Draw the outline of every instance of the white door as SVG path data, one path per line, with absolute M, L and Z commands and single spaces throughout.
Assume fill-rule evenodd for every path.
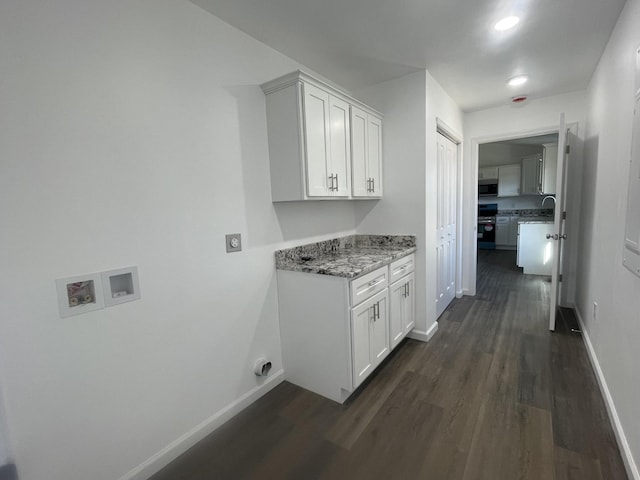
M 564 180 L 565 178 L 565 161 L 567 153 L 567 135 L 568 133 L 565 122 L 564 113 L 560 114 L 560 122 L 557 158 L 556 205 L 555 207 L 552 249 L 552 273 L 549 327 L 550 330 L 555 330 L 556 311 L 559 303 L 560 275 L 561 269 L 562 247 L 564 240 L 564 229 L 565 190 Z
M 437 284 L 436 301 L 436 312 L 439 317 L 455 296 L 456 243 L 457 179 L 457 145 L 439 133 L 437 137 L 437 207 L 436 248 Z

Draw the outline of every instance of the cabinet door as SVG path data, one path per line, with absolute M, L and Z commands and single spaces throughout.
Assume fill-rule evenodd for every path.
M 389 333 L 389 298 L 388 289 L 386 289 L 374 297 L 376 304 L 376 316 L 374 320 L 371 324 L 370 336 L 371 340 L 371 353 L 374 363 L 374 368 L 387 356 L 390 350 Z
M 368 115 L 367 129 L 368 145 L 367 172 L 367 178 L 371 180 L 371 186 L 369 196 L 376 197 L 382 197 L 382 120 L 372 115 Z
M 353 309 L 351 317 L 352 353 L 353 387 L 356 388 L 369 374 L 373 368 L 373 360 L 370 355 L 371 349 L 369 333 L 375 311 L 374 302 L 368 300 Z
M 351 158 L 352 164 L 352 191 L 354 196 L 365 197 L 369 196 L 370 184 L 367 174 L 367 151 L 368 147 L 367 130 L 367 114 L 363 111 L 355 107 L 351 107 L 351 130 L 352 152 Z
M 307 195 L 311 197 L 316 196 L 329 196 L 330 181 L 328 177 L 330 174 L 328 169 L 329 149 L 329 134 L 328 130 L 329 120 L 329 94 L 311 85 L 304 84 L 304 125 L 305 139 Z
M 415 324 L 415 274 L 411 273 L 406 277 L 407 293 L 404 299 L 403 323 L 405 336 L 414 328 Z
M 352 106 L 351 111 L 352 170 L 353 180 L 353 196 L 362 197 L 382 197 L 382 123 L 381 119 Z
M 544 194 L 556 194 L 556 189 L 557 165 L 558 159 L 558 144 L 545 144 L 544 147 L 543 159 L 542 192 Z
M 529 157 L 522 158 L 522 180 L 521 191 L 523 195 L 534 195 L 539 194 L 538 187 L 538 183 L 539 177 L 538 173 L 539 163 L 539 159 L 536 155 Z
M 478 171 L 478 179 L 481 180 L 486 180 L 490 179 L 497 180 L 498 178 L 498 168 L 496 167 L 481 167 Z
M 352 309 L 351 319 L 353 388 L 357 387 L 373 370 L 389 352 L 389 314 L 388 289 L 385 289 L 356 307 Z
M 350 112 L 348 103 L 332 96 L 329 96 L 329 152 L 328 167 L 329 175 L 333 175 L 332 185 L 333 189 L 329 193 L 333 196 L 347 197 L 350 193 L 350 162 L 351 152 L 350 129 Z
M 510 221 L 509 217 L 498 217 L 496 220 L 496 224 L 495 226 L 496 230 L 495 237 L 495 241 L 496 245 L 507 245 L 509 238 L 509 231 L 510 227 L 509 223 Z
M 394 283 L 390 288 L 390 310 L 389 317 L 390 333 L 391 349 L 395 348 L 399 343 L 415 326 L 415 303 L 414 299 L 415 291 L 415 274 L 411 273 Z
M 498 169 L 498 196 L 517 196 L 520 194 L 521 172 L 521 166 L 517 164 L 515 165 L 510 165 L 500 166 Z
M 402 339 L 404 335 L 404 302 L 406 294 L 406 277 L 394 283 L 390 288 L 390 313 L 389 317 L 390 333 L 391 349 L 395 348 Z

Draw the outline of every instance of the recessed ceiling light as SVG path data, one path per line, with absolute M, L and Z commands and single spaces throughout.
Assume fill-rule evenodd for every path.
M 494 27 L 495 29 L 500 31 L 507 30 L 514 27 L 519 21 L 519 17 L 515 16 L 510 16 L 505 18 L 504 18 L 496 23 Z
M 521 75 L 513 77 L 507 81 L 508 85 L 513 86 L 518 86 L 523 84 L 527 82 L 529 78 L 525 75 Z

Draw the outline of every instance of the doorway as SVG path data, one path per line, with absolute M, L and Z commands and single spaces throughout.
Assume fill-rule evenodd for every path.
M 477 262 L 494 260 L 502 262 L 511 257 L 515 266 L 524 274 L 550 276 L 552 265 L 550 240 L 545 238 L 553 229 L 556 187 L 558 133 L 548 133 L 479 144 L 478 153 L 477 258 Z M 488 255 L 491 250 L 499 251 L 500 255 Z

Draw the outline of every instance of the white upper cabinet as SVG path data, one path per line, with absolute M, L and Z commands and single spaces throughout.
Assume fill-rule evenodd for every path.
M 557 166 L 558 162 L 558 143 L 552 144 L 543 144 L 544 149 L 543 152 L 543 175 L 542 194 L 544 195 L 556 193 Z
M 351 130 L 352 152 L 351 156 L 352 166 L 352 193 L 354 197 L 373 197 L 378 198 L 382 196 L 382 122 L 381 118 L 351 105 Z
M 297 71 L 262 85 L 266 98 L 272 195 L 272 202 L 301 200 L 380 197 L 382 184 L 381 171 L 381 117 L 379 113 L 331 86 L 320 81 L 303 72 Z M 352 173 L 359 178 L 352 181 Z
M 521 167 L 518 163 L 513 165 L 506 165 L 498 167 L 498 197 L 516 196 L 520 195 L 521 173 Z
M 492 179 L 497 180 L 498 178 L 498 167 L 494 166 L 492 167 L 480 167 L 478 170 L 478 180 L 487 180 Z
M 522 195 L 543 195 L 556 193 L 557 159 L 558 144 L 543 144 L 543 154 L 536 154 L 522 158 Z

